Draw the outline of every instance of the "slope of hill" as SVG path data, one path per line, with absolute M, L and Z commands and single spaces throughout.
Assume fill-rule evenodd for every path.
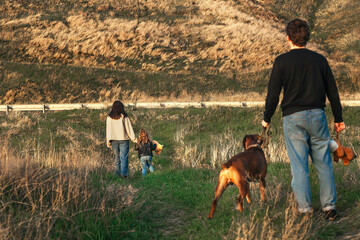
M 314 28 L 314 39 L 309 47 L 327 55 L 339 82 L 342 92 L 353 93 L 359 89 L 359 39 L 356 26 L 359 19 L 355 13 L 359 10 L 360 3 L 343 0 L 343 4 L 339 4 L 335 1 L 302 1 L 301 4 L 293 0 L 273 1 L 248 0 L 244 1 L 187 0 L 183 1 L 173 0 L 105 1 L 101 0 L 79 1 L 70 0 L 62 1 L 19 1 L 11 0 L 1 4 L 0 57 L 1 64 L 0 103 L 41 102 L 110 101 L 116 98 L 125 98 L 131 100 L 177 99 L 181 100 L 198 99 L 244 99 L 253 98 L 262 99 L 272 62 L 277 55 L 288 50 L 283 29 L 286 21 L 294 17 L 307 18 Z M 333 10 L 343 17 L 334 17 Z M 349 27 L 345 31 L 343 25 Z

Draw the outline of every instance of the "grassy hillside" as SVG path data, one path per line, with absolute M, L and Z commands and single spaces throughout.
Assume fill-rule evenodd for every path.
M 140 128 L 148 130 L 153 138 L 165 145 L 162 155 L 153 157 L 155 171 L 142 179 L 140 162 L 130 143 L 130 178 L 126 180 L 115 177 L 113 173 L 113 155 L 105 145 L 105 118 L 108 110 L 65 111 L 41 113 L 13 113 L 0 115 L 0 216 L 0 239 L 213 239 L 336 239 L 355 239 L 359 237 L 360 219 L 360 170 L 359 160 L 355 160 L 345 167 L 341 162 L 334 165 L 338 198 L 337 209 L 342 217 L 338 222 L 323 221 L 319 197 L 319 184 L 314 166 L 310 163 L 313 205 L 315 212 L 311 218 L 296 215 L 296 207 L 291 191 L 291 173 L 284 146 L 279 111 L 274 117 L 274 130 L 271 142 L 266 152 L 269 162 L 267 179 L 267 202 L 261 204 L 258 186 L 251 183 L 252 205 L 244 203 L 244 213 L 239 213 L 235 206 L 235 198 L 238 193 L 235 187 L 229 187 L 219 202 L 214 219 L 207 219 L 217 182 L 220 165 L 235 153 L 242 151 L 242 139 L 245 134 L 260 133 L 261 109 L 215 108 L 198 109 L 193 108 L 165 110 L 127 109 L 137 134 Z M 360 125 L 358 119 L 360 108 L 344 108 L 344 117 L 347 121 L 347 130 L 340 135 L 343 144 L 354 148 L 356 152 L 360 153 Z
M 295 17 L 302 17 L 310 22 L 313 30 L 310 48 L 319 51 L 328 57 L 337 79 L 342 94 L 350 93 L 350 98 L 354 98 L 360 87 L 359 77 L 360 55 L 358 27 L 360 4 L 356 1 L 335 1 L 331 0 L 317 1 L 272 0 L 262 1 L 221 1 L 207 0 L 203 1 L 177 0 L 162 1 L 152 0 L 130 1 L 126 0 L 114 1 L 93 0 L 89 1 L 46 1 L 9 0 L 0 3 L 0 103 L 85 102 L 110 101 L 118 97 L 132 101 L 146 101 L 166 99 L 186 100 L 193 99 L 232 100 L 263 100 L 270 69 L 275 56 L 288 50 L 285 40 L 284 27 L 286 22 Z
M 319 197 L 319 184 L 314 167 L 310 167 L 314 213 L 311 218 L 298 216 L 290 185 L 291 173 L 287 158 L 280 124 L 275 124 L 271 142 L 266 152 L 269 162 L 267 181 L 267 203 L 260 203 L 258 186 L 250 185 L 254 204 L 244 204 L 244 213 L 239 213 L 235 208 L 236 188 L 230 186 L 220 201 L 213 221 L 207 219 L 215 189 L 220 165 L 237 152 L 242 151 L 241 142 L 244 134 L 259 133 L 263 109 L 220 108 L 158 109 L 152 110 L 132 108 L 127 110 L 136 132 L 143 127 L 165 147 L 161 155 L 154 158 L 155 173 L 142 178 L 140 162 L 130 145 L 130 178 L 126 180 L 115 177 L 113 173 L 113 154 L 105 145 L 105 121 L 108 110 L 94 110 L 20 113 L 0 114 L 0 239 L 266 239 L 359 239 L 360 189 L 359 160 L 354 160 L 348 167 L 338 163 L 334 165 L 338 199 L 337 208 L 342 218 L 335 222 L 323 221 Z M 328 58 L 337 80 L 343 98 L 359 98 L 360 78 L 359 16 L 360 1 L 342 0 L 165 0 L 0 0 L 0 104 L 35 103 L 106 102 L 118 99 L 129 101 L 189 101 L 220 100 L 239 101 L 264 100 L 271 67 L 276 56 L 287 51 L 284 29 L 286 22 L 296 17 L 308 19 L 313 32 L 309 48 L 319 51 Z M 360 152 L 360 125 L 358 119 L 360 108 L 344 108 L 344 118 L 348 129 L 341 135 L 342 143 Z M 281 117 L 278 111 L 274 117 L 274 123 L 279 123 Z

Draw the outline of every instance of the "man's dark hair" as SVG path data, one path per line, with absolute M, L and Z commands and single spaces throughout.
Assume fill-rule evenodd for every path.
M 297 46 L 302 47 L 306 45 L 310 38 L 310 28 L 308 24 L 305 20 L 297 19 L 293 19 L 295 20 L 290 21 L 287 26 L 286 28 L 286 32 L 293 44 Z

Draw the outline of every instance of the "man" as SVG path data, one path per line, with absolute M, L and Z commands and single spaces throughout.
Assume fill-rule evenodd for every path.
M 326 219 L 333 220 L 338 217 L 335 209 L 336 195 L 332 161 L 329 149 L 330 135 L 324 110 L 327 95 L 330 102 L 335 122 L 335 130 L 339 132 L 345 128 L 342 116 L 342 109 L 336 84 L 333 75 L 326 58 L 315 52 L 305 48 L 306 44 L 310 38 L 310 28 L 305 20 L 295 19 L 286 26 L 287 40 L 292 50 L 277 57 L 274 64 L 269 82 L 264 114 L 263 127 L 267 127 L 270 123 L 279 101 L 279 93 L 284 89 L 281 105 L 283 116 L 283 127 L 286 146 L 290 162 L 293 179 L 291 185 L 298 204 L 298 212 L 303 213 L 312 212 L 310 182 L 309 177 L 308 158 L 309 154 L 318 172 L 320 184 L 320 200 Z

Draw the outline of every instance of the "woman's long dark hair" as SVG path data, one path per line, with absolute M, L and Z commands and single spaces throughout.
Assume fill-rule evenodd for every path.
M 126 117 L 128 116 L 126 112 L 125 111 L 123 103 L 121 101 L 117 100 L 116 102 L 115 100 L 112 106 L 111 113 L 110 111 L 109 116 L 113 119 L 119 119 L 121 116 L 122 114 L 125 118 Z

